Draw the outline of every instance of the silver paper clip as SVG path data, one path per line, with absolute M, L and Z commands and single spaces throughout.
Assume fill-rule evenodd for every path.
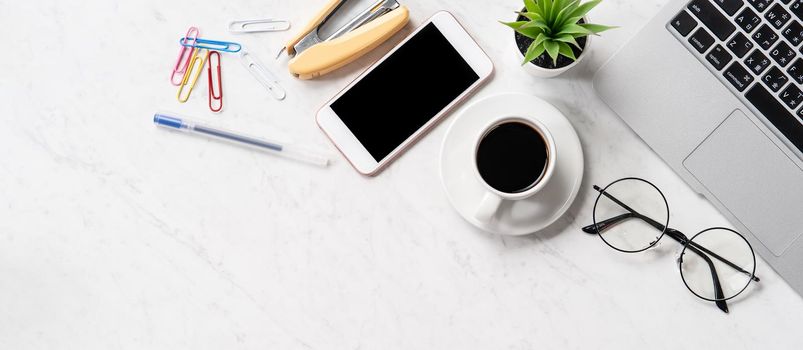
M 280 86 L 277 78 L 254 58 L 248 51 L 244 50 L 240 54 L 240 58 L 242 63 L 246 68 L 256 79 L 259 82 L 266 88 L 275 99 L 282 100 L 286 97 L 286 91 Z
M 231 21 L 228 25 L 228 30 L 232 33 L 252 33 L 261 32 L 284 31 L 290 29 L 290 22 L 286 20 L 267 18 L 269 19 L 241 20 Z

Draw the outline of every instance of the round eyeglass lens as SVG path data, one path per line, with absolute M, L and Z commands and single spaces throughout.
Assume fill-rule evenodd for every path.
M 690 291 L 702 299 L 713 301 L 730 299 L 744 291 L 754 276 L 756 263 L 753 249 L 744 237 L 735 231 L 725 228 L 712 228 L 703 231 L 691 238 L 688 244 L 684 246 L 679 259 L 680 271 L 684 282 Z
M 637 178 L 626 178 L 615 181 L 601 190 L 594 206 L 593 216 L 594 224 L 601 239 L 612 248 L 625 252 L 640 252 L 653 246 L 662 236 L 668 224 L 669 211 L 667 202 L 664 196 L 658 188 L 648 181 Z

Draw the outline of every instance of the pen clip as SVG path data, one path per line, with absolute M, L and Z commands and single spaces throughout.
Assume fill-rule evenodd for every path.
M 208 57 L 208 53 L 199 54 L 200 51 L 206 51 L 201 49 L 194 49 L 190 61 L 189 65 L 185 72 L 177 94 L 177 98 L 179 102 L 183 103 L 188 100 L 193 89 L 203 71 L 203 68 L 206 62 L 206 58 Z M 192 82 L 191 82 L 185 97 L 182 97 L 182 93 L 193 75 Z M 193 74 L 194 69 L 197 73 Z
M 222 83 L 221 60 L 219 52 L 215 51 L 210 51 L 208 55 L 208 69 L 207 67 L 208 75 L 208 97 L 210 110 L 214 112 L 219 112 L 223 106 L 223 92 Z M 213 54 L 217 59 L 216 69 L 217 81 L 217 95 L 215 92 L 215 87 L 213 75 Z M 218 107 L 214 108 L 215 102 L 217 102 Z
M 176 86 L 180 85 L 183 78 L 183 75 L 189 63 L 193 48 L 182 45 L 170 77 L 171 84 Z M 199 35 L 199 29 L 195 27 L 190 27 L 185 35 L 185 38 L 194 45 Z M 175 77 L 180 77 L 177 83 Z
M 194 41 L 190 42 L 191 38 L 184 37 L 180 39 L 181 46 L 190 47 L 226 52 L 235 53 L 240 51 L 242 47 L 239 43 L 196 38 Z
M 286 92 L 279 84 L 277 78 L 254 58 L 247 50 L 240 53 L 240 58 L 242 63 L 246 68 L 256 79 L 261 84 L 266 88 L 275 99 L 282 100 L 286 97 Z
M 286 20 L 269 18 L 267 19 L 243 20 L 237 20 L 229 22 L 228 27 L 229 32 L 234 33 L 252 33 L 261 32 L 284 31 L 290 29 L 290 22 Z

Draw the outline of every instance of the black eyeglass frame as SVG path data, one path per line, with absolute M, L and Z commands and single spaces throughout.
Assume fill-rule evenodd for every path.
M 701 249 L 727 265 L 742 273 L 747 274 L 750 276 L 751 281 L 759 282 L 761 280 L 755 275 L 756 265 L 756 260 L 755 253 L 752 246 L 742 234 L 732 229 L 724 227 L 710 227 L 699 232 L 690 238 L 681 251 L 677 261 L 681 277 L 688 290 L 698 297 L 705 300 L 717 302 L 719 299 L 712 299 L 704 297 L 695 292 L 687 283 L 683 274 L 682 264 L 684 255 L 686 250 L 693 245 L 692 249 L 696 248 Z M 748 273 L 736 265 L 725 259 L 720 257 L 704 248 L 695 242 L 694 239 L 704 233 L 713 230 L 726 230 L 735 234 L 743 240 L 749 248 L 753 262 L 753 267 L 752 271 Z M 730 297 L 720 300 L 725 301 L 732 299 L 746 290 L 750 283 L 749 281 L 741 290 Z M 695 254 L 700 255 L 696 251 Z M 693 253 L 695 251 L 690 249 Z
M 658 228 L 650 223 L 650 221 L 660 224 L 656 221 L 640 214 L 617 199 L 610 199 L 629 212 L 627 213 L 598 222 L 596 218 L 597 205 L 604 192 L 607 193 L 607 189 L 619 182 L 630 180 L 635 180 L 644 182 L 654 188 L 660 195 L 666 207 L 666 222 L 662 225 L 664 229 L 659 229 L 662 234 L 647 246 L 638 250 L 626 250 L 618 248 L 610 243 L 601 235 L 598 235 L 606 245 L 618 251 L 626 253 L 636 253 L 645 251 L 651 248 L 661 240 L 666 233 L 666 229 L 669 223 L 669 207 L 668 202 L 662 191 L 658 187 L 646 180 L 634 177 L 626 177 L 614 181 L 601 189 L 595 185 L 592 187 L 599 192 L 593 207 L 592 216 L 594 232 L 589 232 L 583 227 L 583 231 L 589 233 L 595 233 L 602 232 L 628 218 L 640 218 L 639 215 L 651 221 L 643 220 L 654 227 Z
M 752 281 L 759 282 L 760 278 L 755 275 L 756 263 L 755 253 L 751 245 L 743 235 L 731 229 L 723 227 L 713 227 L 702 230 L 689 239 L 685 234 L 668 226 L 669 218 L 669 205 L 662 191 L 651 182 L 641 178 L 633 177 L 625 177 L 612 182 L 603 188 L 593 185 L 594 189 L 599 192 L 594 204 L 592 215 L 594 223 L 582 228 L 584 232 L 598 235 L 606 245 L 618 251 L 626 253 L 636 253 L 644 251 L 654 246 L 666 235 L 671 237 L 683 246 L 681 253 L 677 261 L 682 280 L 688 290 L 701 299 L 714 302 L 724 312 L 728 312 L 726 301 L 740 295 L 749 286 L 749 282 L 737 293 L 727 298 L 724 297 L 719 279 L 712 261 L 707 255 L 711 256 L 735 270 L 748 275 Z M 637 212 L 606 191 L 610 186 L 625 180 L 634 180 L 643 182 L 654 188 L 661 196 L 667 209 L 667 223 L 663 225 L 655 220 Z M 753 261 L 753 269 L 749 272 L 694 242 L 695 238 L 704 233 L 716 229 L 726 230 L 734 233 L 744 241 L 750 250 Z M 661 235 L 646 247 L 642 249 L 630 251 L 618 248 L 606 241 L 600 233 L 629 218 L 638 218 L 654 228 L 661 231 Z M 688 284 L 683 276 L 682 259 L 687 249 L 699 256 L 707 263 L 712 275 L 716 299 L 707 298 L 698 294 Z M 598 222 L 596 218 L 596 209 L 600 199 L 603 195 L 629 212 Z

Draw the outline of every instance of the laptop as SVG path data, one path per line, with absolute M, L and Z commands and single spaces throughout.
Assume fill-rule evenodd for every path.
M 595 74 L 594 87 L 601 98 L 666 162 L 695 190 L 712 202 L 751 243 L 755 249 L 799 294 L 803 295 L 803 153 L 803 9 L 803 0 L 673 0 Z

